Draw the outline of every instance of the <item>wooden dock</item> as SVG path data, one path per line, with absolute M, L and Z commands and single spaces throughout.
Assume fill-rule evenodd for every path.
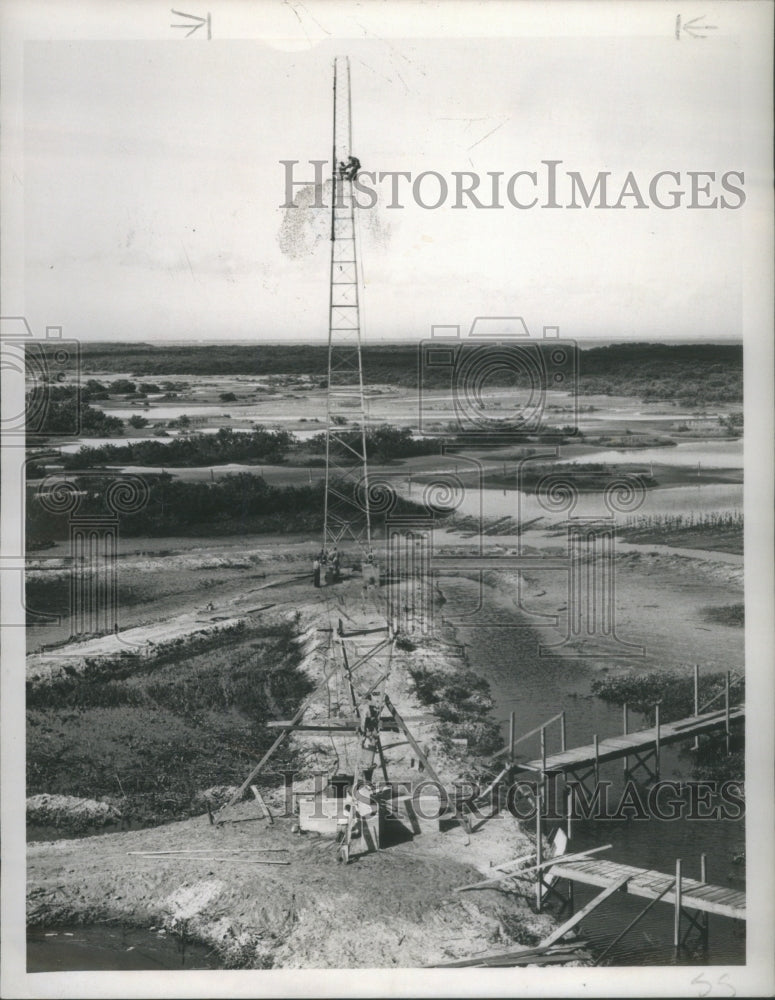
M 514 766 L 515 771 L 525 770 L 540 773 L 560 773 L 575 772 L 607 762 L 658 750 L 659 746 L 674 743 L 718 730 L 722 731 L 730 724 L 744 720 L 745 706 L 731 707 L 728 713 L 724 709 L 686 718 L 637 731 L 595 741 L 589 744 L 555 752 L 526 762 L 517 762 Z
M 680 881 L 680 888 L 677 896 L 675 875 L 639 868 L 604 859 L 590 858 L 558 863 L 547 870 L 547 877 L 551 879 L 555 877 L 602 888 L 608 888 L 622 881 L 621 890 L 629 894 L 651 900 L 661 899 L 675 907 L 677 902 L 683 910 L 694 910 L 745 921 L 746 917 L 746 898 L 743 892 L 684 877 Z

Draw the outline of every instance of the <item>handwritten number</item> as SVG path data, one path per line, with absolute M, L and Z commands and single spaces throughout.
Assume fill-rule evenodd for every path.
M 714 984 L 708 980 L 704 978 L 702 972 L 692 980 L 692 984 L 705 989 L 698 994 L 702 998 L 708 997 L 714 989 Z M 728 981 L 728 974 L 725 973 L 719 977 L 715 984 L 718 987 L 723 987 L 726 991 L 723 995 L 731 997 L 736 997 L 736 990 L 732 983 Z

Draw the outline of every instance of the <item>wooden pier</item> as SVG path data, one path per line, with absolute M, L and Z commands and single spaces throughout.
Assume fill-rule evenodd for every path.
M 745 893 L 707 883 L 704 855 L 701 859 L 699 880 L 682 878 L 681 859 L 676 859 L 676 876 L 585 856 L 600 851 L 601 847 L 566 858 L 544 859 L 544 811 L 548 776 L 561 776 L 565 782 L 568 801 L 568 839 L 571 835 L 571 813 L 572 781 L 589 791 L 588 780 L 598 786 L 601 765 L 621 759 L 626 780 L 642 768 L 647 780 L 659 780 L 662 746 L 691 740 L 696 751 L 701 736 L 724 736 L 728 754 L 733 725 L 745 723 L 745 705 L 732 705 L 731 690 L 744 679 L 726 672 L 722 689 L 701 706 L 699 667 L 694 665 L 694 715 L 664 723 L 660 716 L 660 703 L 654 704 L 654 726 L 629 732 L 629 709 L 624 703 L 622 731 L 615 736 L 602 739 L 595 733 L 590 743 L 568 748 L 565 710 L 517 737 L 516 712 L 510 712 L 508 744 L 491 759 L 505 758 L 503 767 L 478 798 L 483 800 L 516 775 L 526 772 L 536 775 L 534 791 L 536 862 L 531 871 L 535 873 L 536 909 L 540 913 L 546 901 L 553 899 L 573 914 L 573 887 L 576 882 L 599 887 L 602 891 L 562 927 L 559 935 L 541 943 L 551 945 L 611 895 L 619 890 L 648 900 L 647 906 L 608 947 L 612 947 L 658 902 L 672 903 L 675 911 L 674 944 L 678 950 L 693 931 L 698 933 L 703 946 L 707 947 L 709 913 L 746 921 Z M 538 735 L 541 755 L 526 761 L 516 760 L 516 745 Z M 547 753 L 547 731 L 553 723 L 559 723 L 559 750 Z M 478 888 L 521 877 L 517 870 L 466 888 Z M 567 881 L 567 896 L 559 891 L 558 880 Z M 709 711 L 712 705 L 723 697 L 723 708 Z M 689 925 L 682 934 L 682 921 Z
M 744 722 L 745 704 L 732 705 L 731 690 L 744 679 L 741 675 L 732 680 L 731 672 L 726 673 L 723 688 L 701 707 L 699 668 L 694 666 L 694 714 L 668 723 L 661 719 L 659 701 L 653 706 L 655 725 L 635 732 L 629 732 L 629 707 L 624 703 L 622 730 L 618 735 L 601 739 L 594 733 L 592 742 L 568 749 L 566 739 L 566 712 L 561 711 L 540 725 L 517 737 L 516 712 L 511 712 L 509 722 L 509 741 L 491 760 L 506 757 L 505 766 L 482 795 L 486 796 L 505 779 L 525 771 L 541 775 L 542 783 L 548 774 L 559 775 L 585 784 L 588 778 L 598 782 L 600 765 L 618 759 L 623 761 L 625 778 L 630 777 L 641 768 L 648 780 L 660 778 L 661 746 L 692 739 L 694 751 L 698 749 L 700 736 L 723 733 L 729 754 L 732 725 Z M 526 761 L 516 761 L 515 751 L 517 744 L 534 736 L 540 736 L 540 756 Z M 547 733 L 551 724 L 559 722 L 560 749 L 551 753 L 547 753 Z M 720 698 L 724 699 L 724 708 L 707 711 Z
M 728 710 L 724 709 L 682 719 L 668 723 L 658 723 L 653 727 L 600 740 L 595 738 L 592 743 L 564 750 L 525 762 L 514 763 L 514 771 L 526 770 L 546 774 L 578 774 L 583 771 L 597 768 L 600 764 L 614 760 L 633 757 L 639 765 L 647 754 L 658 754 L 661 746 L 678 742 L 704 734 L 723 730 L 731 724 L 744 720 L 745 706 L 737 706 Z
M 602 888 L 607 888 L 622 880 L 621 892 L 651 900 L 660 899 L 664 902 L 675 906 L 677 901 L 684 910 L 693 910 L 742 920 L 746 920 L 746 900 L 745 893 L 680 876 L 680 890 L 675 875 L 657 871 L 644 869 L 600 858 L 583 858 L 564 862 L 560 861 L 547 869 L 547 879 L 559 878 Z
M 571 915 L 539 944 L 539 950 L 555 947 L 591 913 L 618 891 L 647 900 L 647 905 L 611 940 L 597 957 L 594 964 L 601 964 L 606 955 L 636 926 L 658 902 L 673 906 L 673 944 L 677 951 L 686 945 L 690 937 L 695 936 L 704 950 L 708 948 L 709 914 L 746 921 L 746 899 L 745 892 L 707 883 L 706 855 L 701 855 L 699 862 L 699 880 L 683 876 L 683 861 L 679 857 L 675 863 L 675 874 L 635 866 L 593 856 L 609 849 L 611 844 L 572 853 L 565 853 L 568 840 L 559 830 L 558 835 L 551 845 L 556 855 L 545 861 L 540 861 L 540 850 L 499 866 L 496 876 L 458 887 L 455 892 L 497 888 L 517 892 L 526 879 L 536 878 L 538 911 L 542 909 L 543 901 L 552 898 L 559 904 L 558 917 L 569 910 Z M 574 905 L 574 885 L 578 883 L 602 890 L 577 911 Z M 509 954 L 489 956 L 493 964 L 516 964 Z M 567 894 L 559 885 L 563 879 L 567 884 Z

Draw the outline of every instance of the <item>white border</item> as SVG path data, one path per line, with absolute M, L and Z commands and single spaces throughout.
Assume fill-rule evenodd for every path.
M 655 35 L 668 31 L 678 12 L 686 19 L 701 15 L 740 36 L 743 100 L 761 129 L 753 157 L 759 169 L 746 183 L 744 289 L 745 397 L 745 444 L 747 743 L 748 960 L 746 967 L 650 967 L 623 969 L 426 970 L 115 973 L 25 974 L 24 747 L 23 629 L 8 629 L 2 638 L 2 853 L 2 995 L 24 997 L 126 997 L 381 996 L 627 996 L 707 995 L 699 974 L 714 987 L 707 996 L 729 996 L 729 990 L 717 982 L 723 973 L 738 995 L 770 995 L 775 989 L 775 882 L 773 878 L 773 708 L 775 701 L 773 678 L 773 341 L 772 50 L 773 6 L 766 0 L 697 4 L 611 0 L 607 2 L 501 2 L 390 0 L 363 4 L 312 0 L 315 17 L 336 37 L 362 37 L 363 27 L 384 37 L 569 36 L 604 34 L 610 36 Z M 23 208 L 17 184 L 24 182 L 20 128 L 23 42 L 27 39 L 169 39 L 169 2 L 158 0 L 6 0 L 0 9 L 0 123 L 2 127 L 2 227 L 0 245 L 3 315 L 24 315 L 22 268 Z M 303 34 L 289 35 L 289 18 L 268 0 L 221 0 L 203 5 L 198 0 L 185 9 L 212 10 L 215 38 L 260 38 L 272 45 L 290 49 L 308 44 Z M 8 553 L 19 535 L 19 449 L 8 449 L 2 460 L 2 543 Z M 4 598 L 13 601 L 8 574 L 0 574 Z M 3 373 L 4 401 L 18 390 Z

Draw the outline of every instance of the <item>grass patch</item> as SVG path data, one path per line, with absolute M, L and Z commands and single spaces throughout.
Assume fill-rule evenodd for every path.
M 710 623 L 720 624 L 732 627 L 743 627 L 745 622 L 745 606 L 742 602 L 737 604 L 718 606 L 708 606 L 702 609 L 703 620 Z
M 654 724 L 654 706 L 659 701 L 662 722 L 666 722 L 690 716 L 694 711 L 694 686 L 693 677 L 675 672 L 653 671 L 648 673 L 593 680 L 591 692 L 604 701 L 619 705 L 627 704 L 631 709 L 644 715 Z M 700 673 L 700 706 L 704 705 L 712 699 L 716 698 L 708 711 L 723 707 L 723 697 L 725 673 Z M 743 679 L 730 691 L 733 705 L 745 697 L 745 683 Z
M 630 519 L 618 531 L 619 537 L 631 542 L 646 544 L 662 544 L 670 546 L 742 554 L 744 541 L 744 522 L 742 513 L 708 512 L 703 514 L 677 515 L 641 515 Z
M 671 672 L 655 671 L 643 674 L 594 680 L 591 692 L 604 701 L 619 705 L 627 704 L 631 709 L 646 716 L 651 726 L 655 724 L 655 705 L 659 701 L 661 722 L 667 722 L 691 716 L 694 711 L 694 684 L 693 677 Z M 745 772 L 742 745 L 742 732 L 733 733 L 732 752 L 727 756 L 723 737 L 700 738 L 700 752 L 693 754 L 688 745 L 681 747 L 681 753 L 693 755 L 693 776 L 701 779 L 730 780 L 743 780 Z M 725 673 L 700 674 L 700 709 L 715 698 L 707 711 L 724 708 Z M 745 699 L 745 682 L 743 678 L 730 689 L 730 701 L 733 705 Z
M 224 647 L 217 636 L 206 648 L 167 651 L 152 661 L 128 658 L 119 670 L 94 664 L 85 673 L 28 688 L 27 795 L 47 792 L 91 798 L 106 796 L 121 800 L 123 815 L 155 822 L 202 812 L 199 792 L 214 785 L 237 784 L 275 737 L 264 725 L 269 718 L 291 716 L 313 685 L 299 667 L 300 653 L 293 624 L 242 633 L 241 644 Z M 278 754 L 277 769 L 292 765 L 292 751 L 286 751 L 285 760 Z
M 431 707 L 441 722 L 439 733 L 447 745 L 446 750 L 452 750 L 452 739 L 467 739 L 468 751 L 478 755 L 489 755 L 499 749 L 502 743 L 499 726 L 489 716 L 493 703 L 488 682 L 466 667 L 435 669 L 422 666 L 410 666 L 409 670 L 417 697 L 421 704 Z

